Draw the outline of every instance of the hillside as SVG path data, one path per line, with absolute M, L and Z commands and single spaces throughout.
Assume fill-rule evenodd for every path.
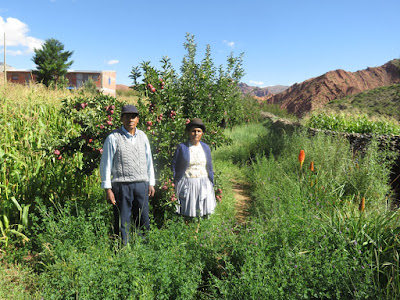
M 384 86 L 389 86 L 395 84 L 400 83 L 400 60 L 396 59 L 389 62 L 382 66 L 370 68 L 355 72 L 350 72 L 342 70 L 337 70 L 328 72 L 318 77 L 309 79 L 299 84 L 295 84 L 279 94 L 271 96 L 267 101 L 272 104 L 278 104 L 282 108 L 300 117 L 306 113 L 313 110 L 324 107 L 328 103 L 333 100 L 342 98 L 360 93 L 369 90 Z
M 361 93 L 330 101 L 323 109 L 327 109 L 339 113 L 342 111 L 365 114 L 372 116 L 381 115 L 395 119 L 400 121 L 400 84 L 395 84 L 389 86 L 379 87 L 375 89 L 366 91 Z
M 129 86 L 121 84 L 117 84 L 116 86 L 116 90 L 119 91 L 125 91 L 129 90 L 128 91 L 132 89 L 129 87 Z

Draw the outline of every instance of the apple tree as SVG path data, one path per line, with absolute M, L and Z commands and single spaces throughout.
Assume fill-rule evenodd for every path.
M 160 62 L 162 67 L 158 69 L 149 62 L 142 62 L 138 67 L 133 67 L 130 77 L 134 82 L 134 89 L 140 92 L 141 97 L 138 102 L 138 108 L 141 113 L 140 121 L 144 129 L 148 134 L 152 148 L 159 190 L 156 194 L 156 198 L 152 201 L 153 211 L 160 216 L 168 207 L 172 213 L 176 196 L 173 192 L 170 163 L 177 145 L 187 139 L 185 132 L 185 126 L 191 118 L 199 117 L 206 123 L 207 131 L 203 137 L 204 141 L 214 148 L 230 141 L 223 134 L 223 126 L 232 126 L 242 121 L 240 113 L 242 109 L 241 95 L 238 84 L 244 73 L 242 66 L 242 56 L 234 57 L 232 53 L 228 58 L 226 70 L 221 66 L 217 69 L 212 61 L 210 46 L 207 46 L 205 56 L 200 63 L 196 62 L 196 54 L 197 46 L 194 41 L 194 35 L 187 34 L 184 46 L 187 52 L 183 59 L 179 74 L 173 67 L 169 57 L 163 57 Z M 218 174 L 216 174 L 216 190 L 220 190 L 218 186 Z

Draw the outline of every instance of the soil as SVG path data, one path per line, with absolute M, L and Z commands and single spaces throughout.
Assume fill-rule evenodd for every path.
M 251 201 L 250 195 L 247 186 L 233 181 L 233 190 L 235 198 L 236 219 L 239 224 L 244 224 L 247 222 L 247 218 L 249 214 L 250 201 Z

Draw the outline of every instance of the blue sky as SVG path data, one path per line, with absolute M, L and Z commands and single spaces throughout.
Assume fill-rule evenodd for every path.
M 194 34 L 197 45 L 197 62 L 203 59 L 207 43 L 211 48 L 211 52 L 215 65 L 226 65 L 226 58 L 232 51 L 236 57 L 243 52 L 245 75 L 241 81 L 247 84 L 260 86 L 291 85 L 336 69 L 343 69 L 351 72 L 381 65 L 395 58 L 400 58 L 400 0 L 338 0 L 334 1 L 318 0 L 314 1 L 278 0 L 229 1 L 223 0 L 182 1 L 90 0 L 0 0 L 0 29 L 1 61 L 3 61 L 3 32 L 6 31 L 6 63 L 17 69 L 34 69 L 32 48 L 39 48 L 46 39 L 54 38 L 65 44 L 65 50 L 75 51 L 71 58 L 74 62 L 70 69 L 77 70 L 115 70 L 117 74 L 117 83 L 129 85 L 133 82 L 128 77 L 133 66 L 137 66 L 143 61 L 151 61 L 156 67 L 163 56 L 170 57 L 175 69 L 179 70 L 185 51 L 183 47 L 186 33 Z

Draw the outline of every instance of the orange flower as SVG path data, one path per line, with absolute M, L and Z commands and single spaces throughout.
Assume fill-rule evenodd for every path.
M 311 161 L 310 166 L 310 171 L 313 172 L 314 172 L 314 163 L 315 162 Z
M 359 211 L 363 212 L 365 208 L 365 198 L 364 196 L 361 200 L 361 201 L 359 205 Z
M 305 154 L 304 150 L 300 150 L 300 153 L 298 158 L 300 163 L 300 164 L 301 169 L 304 162 L 305 158 Z

